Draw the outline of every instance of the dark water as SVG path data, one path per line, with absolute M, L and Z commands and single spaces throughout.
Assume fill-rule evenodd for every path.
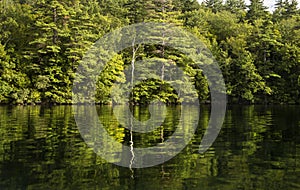
M 38 106 L 30 107 L 0 107 L 0 189 L 144 189 L 225 189 L 300 189 L 300 106 L 229 106 L 221 132 L 211 148 L 203 154 L 198 153 L 199 146 L 209 118 L 209 107 L 201 106 L 201 114 L 197 130 L 192 140 L 183 151 L 167 162 L 150 168 L 137 169 L 117 166 L 107 162 L 96 154 L 86 145 L 77 128 L 74 119 L 71 106 L 42 107 Z M 163 126 L 148 134 L 133 133 L 134 146 L 143 147 L 153 146 L 167 139 L 173 133 L 180 118 L 176 107 L 170 107 Z M 100 118 L 110 135 L 123 144 L 130 145 L 131 132 L 120 125 L 109 106 L 97 107 Z M 150 117 L 148 111 L 140 108 L 134 111 L 136 118 L 146 121 Z M 107 147 L 113 149 L 108 143 Z

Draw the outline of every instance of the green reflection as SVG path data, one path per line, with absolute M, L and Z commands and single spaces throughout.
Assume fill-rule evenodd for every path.
M 52 107 L 32 106 L 23 107 L 19 106 L 11 107 L 3 105 L 0 109 L 0 189 L 300 189 L 300 165 L 300 129 L 300 106 L 230 106 L 227 111 L 225 120 L 222 130 L 213 146 L 205 154 L 199 154 L 198 149 L 209 120 L 210 110 L 209 106 L 201 106 L 199 125 L 194 137 L 187 147 L 179 154 L 168 162 L 154 167 L 142 169 L 130 169 L 116 166 L 108 163 L 93 152 L 82 139 L 75 124 L 71 106 L 56 106 Z M 179 117 L 180 109 L 176 106 L 167 106 L 167 118 L 162 125 L 151 132 L 146 134 L 133 133 L 133 138 L 137 147 L 145 147 L 152 146 L 165 140 L 175 131 Z M 130 132 L 119 124 L 110 106 L 98 106 L 97 110 L 100 118 L 109 134 L 120 143 L 129 144 Z M 150 117 L 145 107 L 135 107 L 133 111 L 135 117 L 144 121 Z

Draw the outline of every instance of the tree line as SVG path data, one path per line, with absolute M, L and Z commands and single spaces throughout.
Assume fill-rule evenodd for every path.
M 72 103 L 72 86 L 77 68 L 86 51 L 100 38 L 107 33 L 121 27 L 140 22 L 161 22 L 174 23 L 195 35 L 209 48 L 219 64 L 226 83 L 226 92 L 230 103 L 285 104 L 300 104 L 300 11 L 296 0 L 277 0 L 274 11 L 270 12 L 261 0 L 251 0 L 249 5 L 245 4 L 244 0 L 205 0 L 201 5 L 195 0 L 71 0 L 1 0 L 0 5 L 0 103 L 24 104 L 37 103 Z M 203 102 L 210 100 L 209 87 L 201 70 L 192 66 L 191 60 L 174 49 L 159 45 L 151 45 L 145 44 L 138 47 L 136 53 L 129 48 L 121 52 L 110 61 L 107 68 L 100 74 L 95 97 L 97 102 L 105 104 L 120 101 L 121 97 L 115 96 L 113 100 L 110 95 L 114 83 L 125 81 L 123 70 L 137 60 L 156 57 L 183 67 L 185 72 L 190 76 L 197 90 L 197 97 Z M 180 102 L 178 93 L 162 80 L 155 79 L 148 79 L 134 87 L 130 100 L 136 104 L 147 104 L 154 98 L 170 104 Z

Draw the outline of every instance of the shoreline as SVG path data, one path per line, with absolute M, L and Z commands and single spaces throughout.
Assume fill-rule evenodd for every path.
M 88 103 L 34 103 L 22 104 L 4 103 L 0 103 L 1 108 L 3 106 L 68 106 L 79 105 L 77 106 L 86 105 L 105 106 L 127 105 L 129 105 L 130 104 L 114 104 L 110 103 L 106 104 L 102 103 L 94 103 L 96 104 Z M 300 106 L 300 104 L 298 103 L 264 103 L 266 104 L 260 103 L 228 103 L 225 105 L 230 106 L 273 106 Z M 140 104 L 132 105 L 132 104 L 129 106 L 134 106 L 132 107 L 139 106 L 146 106 L 150 104 Z M 211 103 L 209 102 L 202 102 L 198 104 L 201 105 L 211 105 Z M 166 104 L 166 106 L 176 106 L 181 105 L 180 103 L 178 104 Z M 192 103 L 185 103 L 185 105 L 195 105 Z M 157 104 L 160 105 L 164 105 L 162 104 Z

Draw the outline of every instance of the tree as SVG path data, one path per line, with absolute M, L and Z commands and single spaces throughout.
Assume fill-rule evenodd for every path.
M 274 13 L 268 12 L 262 0 L 252 0 L 246 11 L 244 0 L 228 0 L 224 2 L 220 0 L 207 0 L 200 6 L 196 0 L 152 0 L 148 1 L 140 0 L 71 0 L 44 0 L 40 1 L 32 0 L 1 0 L 0 8 L 0 102 L 23 104 L 36 102 L 51 103 L 71 103 L 71 91 L 77 67 L 88 50 L 95 51 L 101 58 L 88 55 L 86 59 L 90 61 L 91 71 L 97 64 L 97 60 L 105 57 L 108 52 L 90 47 L 102 36 L 116 28 L 131 24 L 142 22 L 162 22 L 182 26 L 203 41 L 219 62 L 226 81 L 228 95 L 233 102 L 284 103 L 299 103 L 300 85 L 299 51 L 300 41 L 300 18 L 296 0 L 277 0 Z M 148 98 L 157 98 L 169 103 L 178 103 L 181 92 L 175 92 L 171 84 L 181 85 L 186 92 L 189 80 L 195 85 L 200 101 L 208 100 L 209 89 L 206 79 L 201 70 L 194 65 L 193 61 L 175 49 L 168 46 L 168 36 L 172 31 L 167 27 L 161 26 L 161 28 L 149 31 L 155 36 L 158 43 L 154 44 L 136 44 L 134 39 L 126 35 L 120 36 L 120 40 L 132 40 L 132 45 L 111 60 L 100 60 L 107 62 L 109 67 L 105 68 L 96 84 L 96 101 L 102 103 L 111 103 L 110 92 L 115 83 L 124 81 L 123 70 L 127 65 L 132 65 L 132 78 L 139 77 L 143 82 L 132 87 L 135 94 L 132 98 L 136 102 L 148 102 Z M 166 73 L 174 71 L 171 66 L 180 66 L 186 75 L 182 80 L 170 80 L 169 86 L 164 80 L 171 78 Z M 145 69 L 149 69 L 150 75 L 136 76 L 135 73 L 142 73 Z M 89 75 L 80 77 L 83 83 L 89 80 Z M 122 96 L 116 96 L 113 101 L 121 103 Z M 189 47 L 189 43 L 181 42 L 182 47 Z M 144 61 L 151 59 L 147 64 L 137 65 Z M 81 87 L 87 89 L 91 84 Z M 155 79 L 146 80 L 150 76 Z M 121 95 L 123 89 L 118 89 Z M 79 101 L 83 98 L 78 96 Z
M 6 53 L 3 45 L 1 43 L 0 45 L 0 103 L 6 102 L 9 101 L 10 97 L 10 93 L 11 94 L 13 90 L 11 86 L 7 80 L 6 74 L 9 66 L 9 57 Z
M 224 69 L 230 72 L 224 75 L 227 82 L 227 92 L 230 98 L 230 101 L 235 102 L 246 102 L 255 103 L 257 94 L 261 93 L 267 95 L 271 95 L 271 90 L 266 84 L 263 78 L 259 73 L 254 63 L 254 59 L 249 51 L 245 50 L 246 41 L 244 35 L 240 35 L 236 38 L 232 38 L 228 39 L 227 43 L 230 47 L 228 63 L 225 65 Z
M 217 59 L 220 64 L 226 82 L 227 92 L 230 102 L 247 103 L 245 102 L 252 103 L 256 101 L 256 95 L 260 93 L 266 94 L 270 94 L 271 90 L 267 86 L 263 78 L 259 72 L 254 62 L 254 58 L 250 51 L 247 50 L 247 39 L 250 34 L 252 28 L 249 24 L 245 23 L 240 23 L 238 18 L 234 15 L 228 12 L 220 12 L 211 17 L 209 21 L 211 26 L 211 33 L 215 34 L 217 42 L 218 43 L 214 45 L 213 52 Z
M 275 21 L 281 19 L 285 17 L 286 11 L 286 2 L 288 1 L 280 0 L 276 0 L 275 6 L 275 10 L 273 14 L 273 17 Z
M 93 2 L 89 5 L 97 3 L 97 7 L 99 7 L 101 11 L 100 11 L 102 15 L 108 16 L 111 15 L 126 23 L 125 17 L 127 10 L 123 8 L 124 4 L 125 4 L 129 1 L 127 0 L 99 0 L 95 1 L 90 1 Z M 88 4 L 86 3 L 80 3 L 83 4 Z M 95 6 L 94 8 L 96 8 Z
M 298 7 L 297 9 L 298 3 L 296 0 L 292 0 L 291 2 L 288 0 L 277 0 L 275 6 L 275 10 L 273 14 L 273 19 L 276 21 L 284 19 L 297 15 L 299 12 Z
M 114 97 L 114 99 L 111 98 L 113 84 L 121 83 L 125 82 L 125 77 L 123 72 L 124 68 L 124 63 L 121 55 L 117 55 L 110 61 L 107 64 L 101 73 L 97 82 L 97 88 L 95 98 L 96 96 L 96 102 L 98 102 L 104 104 L 113 103 L 111 102 L 119 103 L 121 97 L 120 96 Z M 119 95 L 115 92 L 114 93 L 115 95 Z
M 173 10 L 175 11 L 179 11 L 183 13 L 195 10 L 197 10 L 201 7 L 200 6 L 197 0 L 173 0 L 174 7 Z
M 300 43 L 299 22 L 299 18 L 295 17 L 284 19 L 277 24 L 277 27 L 281 36 L 281 40 L 283 43 L 279 50 L 277 52 L 277 56 L 274 56 L 274 63 L 273 65 L 281 77 L 280 83 L 274 83 L 274 88 L 276 88 L 276 96 L 273 98 L 278 102 L 299 103 L 299 95 L 300 91 L 299 86 L 297 81 L 298 81 L 300 73 L 299 62 Z
M 223 0 L 205 0 L 204 3 L 205 6 L 210 9 L 215 13 L 221 11 L 223 8 Z
M 6 103 L 29 103 L 37 98 L 35 92 L 31 92 L 29 88 L 29 81 L 23 69 L 25 65 L 22 60 L 23 57 L 22 54 L 31 38 L 25 35 L 30 32 L 29 27 L 32 21 L 32 19 L 30 15 L 29 6 L 23 6 L 13 1 L 10 0 L 0 1 L 0 28 L 1 32 L 0 37 L 0 84 L 1 88 L 0 97 L 0 101 L 4 101 Z
M 234 14 L 237 14 L 246 10 L 246 5 L 244 0 L 226 0 L 224 7 L 226 11 L 227 10 Z
M 26 69 L 32 83 L 32 87 L 38 89 L 41 94 L 41 101 L 46 102 L 55 102 L 59 103 L 64 102 L 64 100 L 70 99 L 70 90 L 66 90 L 70 87 L 71 82 L 64 75 L 66 65 L 63 54 L 64 50 L 62 46 L 69 36 L 68 22 L 69 14 L 65 2 L 59 1 L 39 1 L 34 5 L 35 21 L 32 31 L 34 31 L 35 38 L 30 42 L 30 46 L 27 52 L 28 64 Z
M 288 17 L 290 17 L 294 15 L 299 14 L 298 5 L 298 1 L 296 0 L 291 0 L 290 4 L 288 0 L 286 0 L 286 7 L 287 5 L 286 13 Z
M 248 7 L 248 11 L 246 17 L 249 21 L 253 22 L 253 21 L 258 19 L 261 18 L 263 19 L 264 18 L 267 16 L 267 7 L 263 5 L 263 0 L 250 0 L 250 5 Z
M 128 0 L 124 5 L 127 11 L 127 14 L 125 15 L 130 21 L 130 23 L 138 23 L 142 22 L 150 16 L 153 11 L 154 7 L 153 0 L 146 1 L 140 0 Z

